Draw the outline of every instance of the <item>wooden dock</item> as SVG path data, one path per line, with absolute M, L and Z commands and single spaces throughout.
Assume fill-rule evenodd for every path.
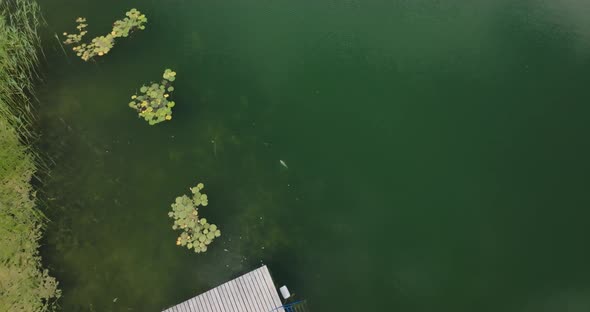
M 267 267 L 263 266 L 259 268 L 223 284 L 204 293 L 165 310 L 163 312 L 270 312 L 282 306 L 278 293 Z

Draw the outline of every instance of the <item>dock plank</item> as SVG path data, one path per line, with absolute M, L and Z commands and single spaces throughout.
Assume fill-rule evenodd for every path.
M 229 282 L 225 284 L 224 285 L 224 286 L 227 291 L 229 297 L 230 297 L 233 304 L 236 308 L 236 311 L 244 311 L 245 309 L 242 302 L 237 294 L 235 289 L 233 283 Z
M 201 312 L 205 312 L 204 308 L 203 307 L 202 302 L 197 298 L 199 297 L 195 297 L 191 299 L 195 301 L 195 303 L 198 307 L 197 311 Z
M 218 312 L 227 312 L 225 305 L 221 299 L 219 293 L 219 289 L 217 288 L 215 288 L 210 291 L 212 293 L 212 297 L 214 298 L 218 305 Z
M 216 307 L 214 303 L 211 299 L 210 293 L 209 291 L 203 294 L 204 296 L 205 301 L 209 304 L 208 305 L 206 308 L 208 309 L 208 312 L 217 312 L 217 311 Z
M 216 288 L 218 290 L 219 294 L 220 297 L 224 307 L 224 311 L 227 312 L 231 312 L 234 310 L 231 308 L 231 304 L 228 300 L 227 295 L 226 297 L 226 292 L 222 284 Z
M 196 309 L 196 308 L 193 298 L 192 298 L 188 300 L 189 309 L 191 309 L 188 311 L 199 311 L 197 310 Z
M 262 295 L 265 301 L 265 308 L 268 312 L 269 311 L 275 308 L 271 298 L 269 290 L 265 287 L 261 287 L 260 289 L 262 293 Z M 265 283 L 260 270 L 256 270 L 254 275 L 257 280 L 257 284 L 265 285 Z
M 269 271 L 265 265 L 259 268 L 220 285 L 199 295 L 164 310 L 164 312 L 268 312 L 277 307 L 282 305 L 280 298 Z
M 253 301 L 253 305 L 255 305 L 257 310 L 258 311 L 262 311 L 265 309 L 264 308 L 261 304 L 257 287 L 254 287 L 252 283 L 252 274 L 248 274 L 250 275 L 244 276 L 242 277 L 244 282 L 245 283 L 248 290 L 249 294 Z
M 232 312 L 235 310 L 232 305 L 230 301 L 228 300 L 226 292 L 223 284 L 216 288 L 219 292 L 219 295 L 222 301 L 224 306 L 225 312 Z
M 221 312 L 221 307 L 217 301 L 217 300 L 214 295 L 214 289 L 207 291 L 207 295 L 212 308 L 213 312 Z
M 207 308 L 208 303 L 205 301 L 203 295 L 195 297 L 195 298 L 199 303 L 202 310 L 202 312 L 209 312 L 209 310 Z
M 182 308 L 185 310 L 183 311 L 189 312 L 191 311 L 190 306 L 188 304 L 188 300 L 182 303 Z
M 260 299 L 263 306 L 265 310 L 269 311 L 273 309 L 272 299 L 270 298 L 268 289 L 265 287 L 260 287 L 256 290 L 259 292 Z M 257 271 L 252 276 L 256 283 L 256 284 L 260 284 L 264 285 L 264 281 L 260 278 L 260 273 L 261 272 Z
M 264 280 L 270 293 L 274 307 L 274 308 L 282 306 L 281 300 L 280 299 L 278 295 L 278 293 L 271 276 L 266 266 L 264 266 L 260 268 Z
M 237 290 L 237 292 L 240 297 L 243 301 L 245 307 L 245 311 L 248 312 L 255 312 L 251 302 L 251 298 L 249 298 L 248 294 L 244 286 L 241 282 L 241 278 L 238 278 L 234 280 L 234 284 Z
M 213 293 L 217 300 L 220 306 L 220 311 L 223 312 L 229 312 L 224 298 L 223 297 L 222 291 L 220 287 L 215 287 L 217 288 L 213 289 Z
M 266 287 L 258 287 L 257 290 L 258 291 L 262 306 L 263 306 L 266 311 L 269 311 L 275 308 L 270 293 L 271 290 L 275 292 L 276 294 L 276 290 L 274 288 L 270 290 Z M 253 280 L 257 283 L 255 284 L 265 285 L 264 279 L 262 279 L 260 271 L 258 271 L 253 274 Z

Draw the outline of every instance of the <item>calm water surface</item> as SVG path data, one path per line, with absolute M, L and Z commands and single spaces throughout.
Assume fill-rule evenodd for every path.
M 590 311 L 590 253 L 589 140 L 590 2 L 578 0 L 483 1 L 235 0 L 103 1 L 41 0 L 48 25 L 44 40 L 46 58 L 44 83 L 39 86 L 41 147 L 55 162 L 43 190 L 47 214 L 51 219 L 44 241 L 43 260 L 62 284 L 62 311 L 159 311 L 265 263 L 278 283 L 287 284 L 299 299 L 307 298 L 312 311 Z M 200 212 L 224 232 L 206 254 L 197 255 L 175 246 L 176 235 L 167 214 L 171 202 L 198 182 L 204 182 L 211 204 Z M 86 64 L 69 52 L 66 58 L 53 34 L 74 30 L 76 16 L 87 17 L 91 37 L 108 33 L 111 23 L 133 6 L 148 14 L 147 29 L 119 41 L 108 56 Z M 126 104 L 141 84 L 158 79 L 167 66 L 176 70 L 174 120 L 150 128 Z

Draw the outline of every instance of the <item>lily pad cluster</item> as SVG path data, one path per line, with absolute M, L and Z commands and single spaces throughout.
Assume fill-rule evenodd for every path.
M 84 29 L 89 25 L 85 24 L 86 20 L 85 18 L 81 17 L 80 17 L 76 19 L 76 23 L 78 23 L 77 30 L 78 28 L 78 34 L 69 34 L 65 32 L 62 34 L 67 38 L 64 42 L 64 44 L 72 44 L 79 43 L 82 39 L 82 37 L 88 32 Z
M 114 22 L 112 31 L 111 35 L 115 37 L 127 37 L 132 31 L 136 29 L 142 30 L 146 29 L 144 24 L 147 22 L 147 17 L 139 11 L 134 8 L 127 12 L 126 13 L 126 17 L 122 20 L 118 20 Z
M 147 23 L 147 17 L 139 11 L 135 9 L 132 9 L 126 13 L 126 17 L 122 20 L 118 20 L 114 22 L 112 31 L 106 35 L 93 38 L 90 43 L 81 43 L 83 36 L 87 34 L 86 28 L 88 25 L 85 18 L 81 17 L 76 19 L 78 32 L 77 34 L 69 34 L 66 32 L 62 33 L 67 38 L 63 43 L 69 45 L 75 44 L 75 46 L 71 49 L 76 52 L 77 56 L 81 57 L 85 62 L 96 56 L 102 56 L 108 53 L 113 47 L 115 43 L 115 38 L 126 37 L 132 32 L 137 29 L 141 30 L 145 29 L 145 23 Z
M 221 232 L 215 224 L 211 224 L 207 222 L 206 218 L 199 218 L 199 206 L 208 206 L 208 199 L 206 194 L 200 193 L 204 186 L 201 182 L 196 187 L 190 188 L 192 193 L 192 197 L 185 195 L 176 198 L 175 202 L 171 204 L 172 211 L 167 214 L 174 219 L 174 223 L 171 229 L 178 230 L 182 230 L 182 232 L 176 241 L 176 245 L 183 246 L 197 253 L 206 252 L 208 247 L 217 237 L 221 236 Z
M 175 101 L 168 100 L 170 93 L 174 91 L 174 87 L 170 83 L 175 80 L 176 73 L 170 69 L 166 69 L 163 75 L 163 78 L 160 83 L 151 83 L 147 85 L 144 85 L 139 89 L 140 93 L 132 96 L 129 106 L 137 111 L 139 116 L 145 119 L 151 126 L 161 122 L 172 119 L 172 109 L 175 105 Z

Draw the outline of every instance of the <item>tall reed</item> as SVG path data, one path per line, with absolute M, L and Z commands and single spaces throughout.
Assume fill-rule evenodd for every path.
M 36 197 L 30 182 L 38 167 L 38 158 L 31 146 L 35 137 L 30 128 L 35 116 L 30 98 L 34 98 L 33 85 L 38 77 L 37 68 L 40 43 L 37 31 L 42 22 L 39 6 L 32 0 L 0 0 L 0 232 L 0 311 L 49 311 L 55 306 L 55 301 L 60 295 L 56 280 L 47 273 L 42 267 L 38 249 L 45 218 L 35 205 Z

